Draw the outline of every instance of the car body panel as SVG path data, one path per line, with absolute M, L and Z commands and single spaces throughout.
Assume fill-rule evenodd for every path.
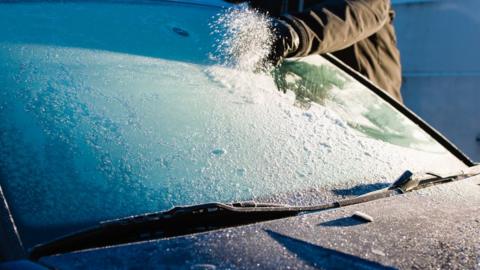
M 20 269 L 25 270 L 44 270 L 49 269 L 37 263 L 27 260 L 19 260 L 15 261 L 11 261 L 3 263 L 0 263 L 0 270 L 16 270 Z
M 144 269 L 156 268 L 165 269 L 251 269 L 255 268 L 276 269 L 281 265 L 283 269 L 342 268 L 375 269 L 402 268 L 407 269 L 446 268 L 471 269 L 479 266 L 480 258 L 480 180 L 478 176 L 457 182 L 440 185 L 402 195 L 338 209 L 256 224 L 173 238 L 79 252 L 42 258 L 40 262 L 48 266 L 63 269 L 74 267 L 83 269 L 106 268 L 132 268 L 140 266 Z M 373 222 L 365 223 L 352 218 L 352 213 L 360 211 L 373 217 Z

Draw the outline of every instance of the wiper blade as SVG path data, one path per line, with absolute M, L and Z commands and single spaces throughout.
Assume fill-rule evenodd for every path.
M 210 203 L 191 206 L 175 207 L 168 211 L 129 217 L 110 221 L 102 222 L 95 226 L 57 239 L 47 243 L 35 246 L 30 252 L 30 258 L 37 261 L 40 257 L 87 249 L 135 242 L 153 239 L 159 239 L 213 230 L 223 228 L 242 225 L 288 217 L 297 215 L 301 213 L 312 212 L 341 207 L 387 197 L 398 193 L 397 191 L 387 190 L 383 192 L 319 205 L 307 206 L 295 206 L 249 202 L 239 202 L 227 204 L 221 203 Z
M 86 249 L 154 239 L 170 237 L 234 226 L 275 219 L 296 215 L 299 211 L 284 205 L 255 203 L 251 202 L 241 202 L 232 204 L 212 203 L 181 207 L 176 207 L 164 212 L 145 214 L 110 221 L 102 222 L 95 226 L 60 238 L 45 244 L 35 246 L 30 253 L 30 259 L 37 259 L 44 256 Z
M 57 239 L 47 243 L 35 246 L 30 252 L 30 258 L 37 261 L 40 257 L 99 247 L 109 246 L 153 239 L 159 239 L 195 233 L 271 220 L 293 216 L 306 212 L 325 210 L 361 202 L 369 200 L 365 198 L 357 202 L 347 200 L 343 201 L 311 206 L 292 206 L 277 204 L 269 204 L 250 202 L 240 202 L 227 204 L 221 203 L 210 203 L 191 206 L 175 207 L 168 211 L 129 217 L 110 221 L 102 222 L 95 226 Z

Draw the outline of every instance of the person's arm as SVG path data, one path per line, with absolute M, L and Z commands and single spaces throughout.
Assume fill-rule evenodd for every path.
M 279 17 L 294 29 L 299 39 L 298 47 L 294 52 L 290 52 L 286 57 L 304 56 L 315 53 L 325 53 L 337 51 L 346 48 L 359 41 L 368 37 L 376 32 L 389 22 L 389 18 L 390 0 L 325 0 L 318 4 L 314 4 L 303 12 L 289 14 Z

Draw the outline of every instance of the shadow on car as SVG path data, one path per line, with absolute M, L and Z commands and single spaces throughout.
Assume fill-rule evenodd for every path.
M 391 183 L 375 183 L 371 184 L 362 184 L 347 188 L 343 189 L 332 189 L 332 193 L 339 196 L 358 196 L 372 191 L 377 190 L 388 187 Z
M 331 227 L 349 227 L 364 224 L 367 222 L 351 217 L 343 217 L 345 218 L 341 218 L 333 220 L 328 221 L 318 224 L 318 226 Z
M 316 267 L 322 266 L 327 269 L 396 269 L 371 261 L 367 260 L 348 254 L 331 249 L 316 245 L 297 239 L 269 230 L 266 230 L 267 234 L 292 253 L 309 265 Z

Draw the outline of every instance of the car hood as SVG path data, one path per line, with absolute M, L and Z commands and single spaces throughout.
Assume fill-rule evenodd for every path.
M 473 177 L 462 181 L 437 186 L 398 196 L 347 207 L 289 218 L 186 236 L 90 250 L 41 258 L 40 262 L 48 266 L 61 269 L 74 267 L 84 269 L 130 268 L 140 266 L 145 269 L 155 268 L 170 269 L 245 269 L 260 268 L 264 269 L 293 268 L 299 269 L 320 268 L 354 268 L 365 269 L 388 268 L 479 268 L 480 257 L 480 177 Z M 372 217 L 373 222 L 365 222 L 351 217 L 356 211 L 360 211 Z

